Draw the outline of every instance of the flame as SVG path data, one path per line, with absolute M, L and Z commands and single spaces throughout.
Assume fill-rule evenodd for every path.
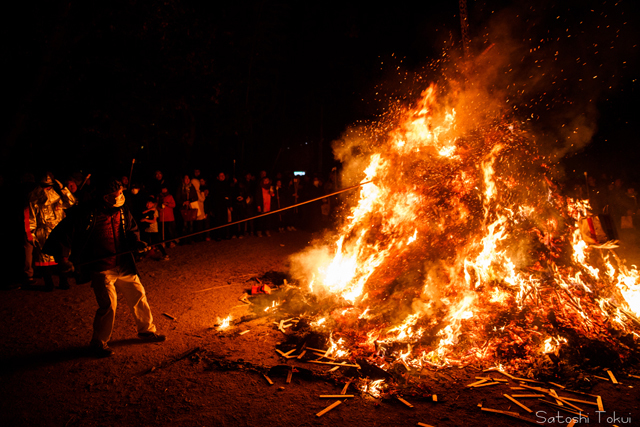
M 224 330 L 230 327 L 231 325 L 232 316 L 230 315 L 223 319 L 217 318 L 217 322 L 218 330 Z
M 353 320 L 331 323 L 338 333 L 342 327 L 361 337 L 360 348 L 390 354 L 407 367 L 457 364 L 499 356 L 513 364 L 528 363 L 533 354 L 550 353 L 569 343 L 547 319 L 552 311 L 558 325 L 588 339 L 604 342 L 619 350 L 623 358 L 629 348 L 619 345 L 610 325 L 638 339 L 640 308 L 640 274 L 635 266 L 628 268 L 613 252 L 589 246 L 579 226 L 590 213 L 589 201 L 564 197 L 548 176 L 550 168 L 537 151 L 537 144 L 523 124 L 507 118 L 482 121 L 470 113 L 458 114 L 456 109 L 436 104 L 437 87 L 431 84 L 412 108 L 402 107 L 385 117 L 372 132 L 374 139 L 361 147 L 360 193 L 330 245 L 313 249 L 295 259 L 302 273 L 300 278 L 316 296 L 349 308 L 333 311 L 332 316 Z M 311 324 L 320 327 L 324 318 Z M 378 359 L 378 367 L 388 363 Z

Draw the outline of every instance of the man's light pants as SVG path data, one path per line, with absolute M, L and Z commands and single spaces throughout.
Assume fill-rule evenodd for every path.
M 106 346 L 110 339 L 113 329 L 117 304 L 117 292 L 122 292 L 131 310 L 136 323 L 138 333 L 156 332 L 156 329 L 144 289 L 137 274 L 130 274 L 119 267 L 113 269 L 95 273 L 92 278 L 92 286 L 99 307 L 94 320 L 92 344 Z

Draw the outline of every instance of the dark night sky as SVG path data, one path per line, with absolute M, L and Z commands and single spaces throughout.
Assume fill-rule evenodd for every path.
M 159 168 L 176 171 L 197 166 L 206 171 L 231 170 L 235 158 L 239 168 L 318 169 L 322 157 L 324 170 L 331 167 L 331 143 L 356 121 L 374 119 L 386 105 L 380 91 L 401 97 L 401 76 L 423 75 L 446 48 L 460 49 L 459 1 L 423 2 L 416 4 L 392 4 L 269 1 L 232 3 L 171 1 L 116 1 L 97 6 L 78 2 L 51 2 L 14 5 L 4 29 L 3 63 L 6 79 L 4 98 L 10 110 L 2 118 L 2 167 L 5 174 L 46 167 L 62 173 L 77 170 L 89 172 L 113 166 L 120 172 L 126 172 L 134 156 L 141 170 Z M 553 119 L 583 110 L 589 128 L 595 131 L 591 143 L 566 159 L 569 169 L 634 170 L 638 165 L 637 132 L 638 10 L 633 1 L 606 2 L 568 1 L 559 6 L 547 1 L 468 1 L 470 31 L 475 54 L 491 43 L 512 48 L 507 65 L 515 70 L 507 78 L 519 83 L 535 76 L 538 86 L 529 84 L 516 115 L 535 116 L 544 135 L 557 139 Z

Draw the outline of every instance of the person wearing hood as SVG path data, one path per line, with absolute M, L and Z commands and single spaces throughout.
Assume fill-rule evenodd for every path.
M 70 289 L 66 274 L 57 271 L 57 263 L 55 259 L 43 251 L 44 246 L 52 231 L 65 217 L 65 210 L 76 204 L 76 199 L 68 188 L 64 187 L 62 183 L 54 178 L 52 173 L 46 171 L 39 183 L 29 194 L 28 217 L 30 236 L 28 236 L 33 244 L 33 258 L 35 267 L 40 269 L 45 283 L 45 290 L 51 292 L 54 288 L 53 273 L 59 274 L 59 289 Z
M 123 294 L 134 318 L 139 339 L 148 342 L 164 342 L 166 337 L 157 333 L 144 287 L 141 283 L 132 253 L 148 251 L 148 245 L 141 241 L 137 224 L 126 205 L 121 182 L 116 179 L 109 179 L 100 186 L 99 197 L 91 203 L 82 205 L 59 224 L 53 231 L 44 251 L 58 259 L 63 259 L 62 264 L 67 271 L 72 271 L 75 263 L 78 283 L 90 281 L 98 304 L 98 308 L 93 323 L 93 334 L 90 347 L 96 357 L 109 357 L 114 353 L 108 345 L 113 330 L 118 293 Z M 64 252 L 70 253 L 68 260 L 64 260 Z

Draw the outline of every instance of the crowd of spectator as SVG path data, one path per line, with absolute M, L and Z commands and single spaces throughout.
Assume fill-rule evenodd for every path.
M 158 260 L 170 260 L 166 248 L 204 241 L 254 237 L 270 237 L 273 233 L 299 230 L 316 231 L 329 225 L 331 216 L 331 199 L 321 197 L 335 190 L 335 173 L 323 180 L 318 176 L 277 173 L 271 178 L 264 169 L 257 174 L 249 172 L 238 178 L 229 176 L 224 171 L 212 175 L 198 169 L 167 177 L 160 169 L 146 176 L 128 175 L 116 177 L 122 182 L 126 204 L 137 223 L 144 241 L 154 249 L 145 256 Z M 18 283 L 24 287 L 34 287 L 37 282 L 36 277 L 45 279 L 45 290 L 53 290 L 53 276 L 57 275 L 55 262 L 40 251 L 48 235 L 70 210 L 90 202 L 96 197 L 91 175 L 78 172 L 59 178 L 47 171 L 39 175 L 26 173 L 9 188 L 0 180 L 0 187 L 7 200 L 19 200 L 14 210 L 5 210 L 3 221 L 8 227 L 3 231 L 15 252 L 19 252 L 23 261 Z M 256 216 L 317 198 L 321 200 L 279 213 L 248 219 Z M 66 276 L 59 273 L 58 286 L 62 289 L 69 289 Z M 19 239 L 17 230 L 21 230 Z

